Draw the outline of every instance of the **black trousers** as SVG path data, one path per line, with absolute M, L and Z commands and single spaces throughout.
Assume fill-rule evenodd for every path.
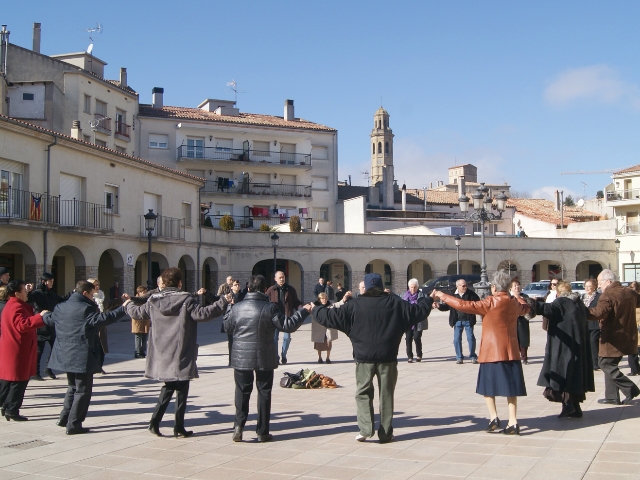
M 87 415 L 92 394 L 93 380 L 93 374 L 83 373 L 67 373 L 68 388 L 63 403 L 63 408 L 60 414 L 60 423 L 67 423 L 67 429 L 76 428 L 81 427 Z
M 640 347 L 638 349 L 638 353 L 630 355 L 627 356 L 628 361 L 630 369 L 631 369 L 631 374 L 635 375 L 640 374 L 640 363 L 639 359 Z
M 41 359 L 43 355 L 44 350 L 47 343 L 49 344 L 51 349 L 50 352 L 52 351 L 55 339 L 51 339 L 47 340 L 38 340 L 37 343 L 37 371 L 36 369 L 37 374 L 41 374 Z
M 255 381 L 258 392 L 257 426 L 256 431 L 258 435 L 269 435 L 272 385 L 273 387 L 274 370 L 255 370 Z M 234 370 L 234 377 L 236 386 L 235 391 L 235 403 L 236 411 L 234 427 L 244 427 L 248 416 L 250 397 L 253 389 L 254 375 L 254 370 Z
M 422 335 L 422 331 L 418 331 L 410 328 L 405 331 L 406 341 L 406 346 L 407 356 L 409 359 L 413 359 L 412 343 L 415 342 L 416 350 L 416 356 L 421 358 L 423 353 L 422 350 L 422 343 L 421 339 Z
M 590 330 L 590 336 L 591 352 L 593 364 L 594 368 L 599 368 L 599 356 L 598 354 L 599 350 L 600 338 L 601 332 L 599 328 L 595 330 Z
M 24 381 L 14 381 L 0 380 L 0 404 L 5 410 L 5 415 L 18 415 L 23 402 L 26 389 L 27 388 L 28 380 Z
M 622 357 L 599 357 L 599 365 L 605 376 L 605 398 L 611 400 L 620 400 L 619 395 L 620 390 L 623 394 L 628 397 L 640 393 L 640 390 L 637 385 L 621 372 L 618 365 Z
M 186 410 L 190 381 L 186 380 L 184 381 L 174 381 L 166 382 L 162 388 L 159 396 L 158 403 L 152 415 L 151 423 L 158 424 L 160 423 L 175 391 L 176 393 L 175 422 L 175 426 L 184 426 L 184 418 Z

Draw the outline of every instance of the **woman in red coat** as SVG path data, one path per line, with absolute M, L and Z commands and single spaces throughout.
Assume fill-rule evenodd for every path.
M 37 338 L 36 329 L 44 325 L 42 317 L 47 311 L 35 314 L 32 306 L 26 303 L 28 293 L 31 286 L 20 280 L 11 280 L 7 286 L 7 291 L 9 298 L 2 312 L 0 328 L 0 397 L 1 413 L 7 420 L 24 421 L 29 420 L 19 413 L 29 379 L 36 373 L 37 353 Z

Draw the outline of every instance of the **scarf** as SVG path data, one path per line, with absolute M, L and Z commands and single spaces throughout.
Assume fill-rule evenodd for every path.
M 417 302 L 419 291 L 418 291 L 414 294 L 412 294 L 408 289 L 403 296 L 403 300 L 407 301 L 411 304 L 417 304 Z

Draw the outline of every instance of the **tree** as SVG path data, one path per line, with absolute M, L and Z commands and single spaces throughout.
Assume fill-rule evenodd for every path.
M 596 198 L 598 199 L 602 199 L 604 198 L 604 194 L 602 190 L 598 190 L 600 191 L 597 191 Z
M 569 195 L 565 198 L 564 203 L 564 205 L 568 207 L 575 206 L 575 202 L 571 195 Z

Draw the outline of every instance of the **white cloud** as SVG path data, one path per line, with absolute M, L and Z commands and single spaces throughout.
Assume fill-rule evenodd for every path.
M 635 109 L 640 109 L 640 88 L 636 85 L 621 79 L 618 71 L 606 65 L 594 65 L 585 67 L 566 70 L 558 75 L 547 87 L 544 92 L 544 96 L 547 102 L 556 106 L 563 106 L 576 101 L 584 100 L 609 105 L 619 104 L 628 105 Z
M 546 186 L 533 190 L 531 193 L 531 198 L 554 200 L 556 191 L 563 191 L 565 200 L 569 195 L 575 200 L 580 197 L 580 195 L 566 187 Z

